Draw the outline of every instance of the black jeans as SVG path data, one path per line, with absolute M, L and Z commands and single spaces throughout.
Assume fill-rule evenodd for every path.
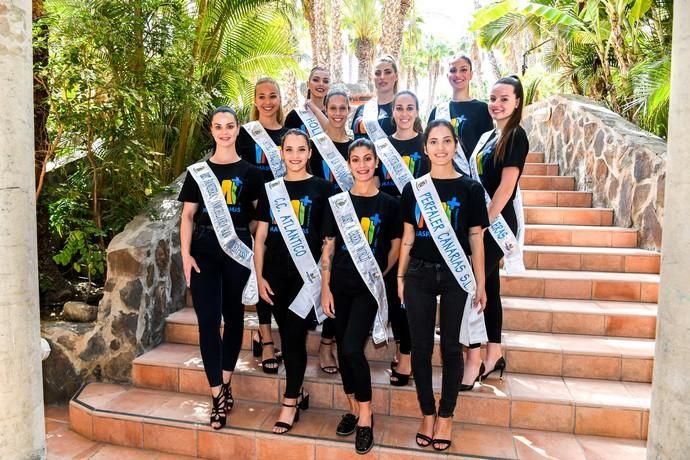
M 264 272 L 264 277 L 271 287 L 275 295 L 271 297 L 275 305 L 271 306 L 261 299 L 258 304 L 272 311 L 278 325 L 286 374 L 286 386 L 284 397 L 289 398 L 298 398 L 303 384 L 307 361 L 306 338 L 310 327 L 315 319 L 313 309 L 305 320 L 289 309 L 289 307 L 304 284 L 298 272 L 292 271 L 291 273 L 271 274 Z
M 384 279 L 386 288 L 386 293 L 388 304 L 388 317 L 393 333 L 395 341 L 399 344 L 400 353 L 405 354 L 410 354 L 411 348 L 411 342 L 407 314 L 398 296 L 397 285 L 397 263 L 387 274 Z
M 459 333 L 467 294 L 459 285 L 445 263 L 432 263 L 411 257 L 405 277 L 404 295 L 410 330 L 412 349 L 412 368 L 420 407 L 423 415 L 432 415 L 436 413 L 436 408 L 432 382 L 432 357 L 434 346 L 434 339 L 437 298 L 440 294 L 440 344 L 442 359 L 442 388 L 438 414 L 442 417 L 452 417 L 455 409 L 463 367 L 463 359 L 460 352 Z
M 200 349 L 205 371 L 210 387 L 222 385 L 222 370 L 233 371 L 241 348 L 244 322 L 244 307 L 242 303 L 242 292 L 251 272 L 225 254 L 219 244 L 212 227 L 201 226 L 194 229 L 190 251 L 200 270 L 199 274 L 192 268 L 190 284 L 193 302 L 198 324 Z M 221 316 L 224 321 L 224 329 L 222 339 L 220 334 Z M 245 244 L 252 245 L 248 238 Z
M 371 380 L 370 369 L 364 351 L 378 308 L 376 301 L 358 274 L 340 273 L 336 270 L 332 274 L 330 286 L 334 301 L 336 334 L 338 357 L 343 385 L 345 394 L 354 394 L 357 401 L 362 402 L 369 402 L 372 398 Z

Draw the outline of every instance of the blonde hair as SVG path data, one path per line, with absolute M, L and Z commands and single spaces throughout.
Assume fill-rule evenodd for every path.
M 374 67 L 381 63 L 387 63 L 391 65 L 396 76 L 396 80 L 394 84 L 394 93 L 398 94 L 398 77 L 399 75 L 397 62 L 393 56 L 387 54 L 378 57 L 374 63 Z
M 260 84 L 269 83 L 275 86 L 278 94 L 279 102 L 279 108 L 276 114 L 276 118 L 278 123 L 282 125 L 284 120 L 284 114 L 282 104 L 282 98 L 280 88 L 277 82 L 273 78 L 269 77 L 261 77 L 256 83 L 254 89 L 254 98 L 256 98 L 256 89 Z M 259 114 L 258 107 L 254 101 L 252 108 L 250 118 L 253 121 L 259 119 Z

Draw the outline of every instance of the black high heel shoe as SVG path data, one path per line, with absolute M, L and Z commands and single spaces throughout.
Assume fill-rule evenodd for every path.
M 444 451 L 450 448 L 452 441 L 448 439 L 434 438 L 432 441 L 432 448 L 437 451 Z M 441 418 L 446 418 L 444 417 L 438 417 Z
M 227 403 L 226 394 L 222 386 L 218 395 L 219 396 L 212 396 L 212 402 L 213 406 L 210 415 L 210 423 L 211 427 L 215 430 L 219 430 L 223 428 L 226 424 L 227 420 Z M 216 422 L 219 426 L 213 426 Z
M 274 349 L 274 357 L 261 360 L 263 372 L 269 374 L 277 374 L 279 370 L 281 360 L 279 357 L 281 351 Z M 261 332 L 257 330 L 257 334 L 259 339 L 258 341 L 252 336 L 252 350 L 253 356 L 257 358 L 262 356 L 264 347 L 270 345 L 274 345 L 274 342 L 263 342 Z
M 400 373 L 395 369 L 391 369 L 390 385 L 394 386 L 399 387 L 407 386 L 409 382 L 411 374 L 404 374 Z
M 374 443 L 374 432 L 373 434 L 374 419 L 373 412 L 371 418 L 371 426 L 365 427 L 356 426 L 355 448 L 357 454 L 365 454 L 369 452 L 372 448 Z
M 485 369 L 484 363 L 482 362 L 480 366 L 480 368 L 476 378 L 473 382 L 472 384 L 465 384 L 461 383 L 459 389 L 459 391 L 469 391 L 473 389 L 476 383 L 481 381 L 483 373 L 484 373 Z
M 230 412 L 233 408 L 235 402 L 232 393 L 231 385 L 229 381 L 228 383 L 223 383 L 222 386 L 222 390 L 225 395 L 226 401 L 226 414 Z
M 274 428 L 280 428 L 285 430 L 278 433 L 274 431 L 275 434 L 284 434 L 290 431 L 294 425 L 299 421 L 300 414 L 300 410 L 307 410 L 309 407 L 309 394 L 304 395 L 304 391 L 301 391 L 300 396 L 295 404 L 289 405 L 291 404 L 282 403 L 282 406 L 292 408 L 297 408 L 291 425 L 286 422 L 278 421 L 274 423 Z
M 481 375 L 481 380 L 484 380 L 488 378 L 492 373 L 496 371 L 500 371 L 500 375 L 499 378 L 502 379 L 502 377 L 507 365 L 507 363 L 504 357 L 502 357 L 497 360 L 495 365 L 493 369 L 490 371 L 486 373 Z

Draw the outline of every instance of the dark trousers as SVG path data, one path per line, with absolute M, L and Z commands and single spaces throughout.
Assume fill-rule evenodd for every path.
M 334 301 L 336 334 L 338 357 L 343 386 L 345 394 L 354 394 L 357 401 L 362 402 L 369 402 L 372 398 L 371 380 L 370 369 L 364 351 L 378 308 L 376 301 L 358 274 L 345 273 L 333 271 L 330 286 Z
M 233 371 L 241 348 L 244 322 L 244 307 L 242 303 L 242 292 L 250 274 L 250 270 L 240 265 L 223 252 L 211 227 L 198 227 L 194 230 L 190 252 L 200 270 L 199 274 L 192 268 L 190 282 L 193 302 L 198 324 L 200 349 L 205 372 L 210 386 L 214 387 L 222 384 L 222 370 Z M 225 321 L 222 339 L 220 333 L 221 318 Z M 251 245 L 251 241 L 245 241 L 245 244 Z
M 328 318 L 322 322 L 322 330 L 321 335 L 322 339 L 331 340 L 335 339 L 336 334 L 335 329 L 335 323 L 333 319 Z
M 278 325 L 286 374 L 286 389 L 284 394 L 285 398 L 298 398 L 303 384 L 307 361 L 306 337 L 309 329 L 314 320 L 314 310 L 304 319 L 288 309 L 302 287 L 304 282 L 296 271 L 288 274 L 272 274 L 264 273 L 264 277 L 270 285 L 275 295 L 271 297 L 274 303 L 272 307 L 260 298 L 258 306 L 262 305 L 272 311 Z
M 411 258 L 405 277 L 404 296 L 408 316 L 412 348 L 412 369 L 415 380 L 417 395 L 421 410 L 424 415 L 432 415 L 436 413 L 436 408 L 432 382 L 432 358 L 434 342 L 437 296 L 440 295 L 440 344 L 442 360 L 442 388 L 438 414 L 442 417 L 452 417 L 455 408 L 463 366 L 463 360 L 460 352 L 459 333 L 467 294 L 460 286 L 444 263 L 433 263 Z
M 407 314 L 405 309 L 398 296 L 397 285 L 397 263 L 387 274 L 384 279 L 386 288 L 386 293 L 388 304 L 388 318 L 392 328 L 395 341 L 399 344 L 400 353 L 405 354 L 409 354 L 411 349 L 411 345 Z

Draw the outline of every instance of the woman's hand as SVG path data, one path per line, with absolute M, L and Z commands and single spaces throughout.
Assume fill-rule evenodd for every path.
M 397 280 L 397 291 L 401 304 L 404 304 L 404 277 L 398 275 Z
M 269 305 L 274 306 L 273 302 L 270 296 L 275 295 L 271 288 L 269 283 L 261 276 L 257 276 L 257 285 L 258 291 L 260 298 L 267 302 Z
M 182 257 L 183 265 L 183 270 L 187 287 L 189 288 L 191 283 L 191 270 L 194 269 L 198 273 L 200 273 L 200 270 L 194 258 L 190 255 Z
M 478 312 L 483 312 L 486 307 L 487 297 L 484 285 L 478 285 L 473 299 L 473 306 L 478 309 Z
M 324 312 L 329 318 L 334 318 L 335 316 L 334 306 L 334 302 L 332 294 L 328 286 L 322 286 L 321 295 L 321 305 Z

